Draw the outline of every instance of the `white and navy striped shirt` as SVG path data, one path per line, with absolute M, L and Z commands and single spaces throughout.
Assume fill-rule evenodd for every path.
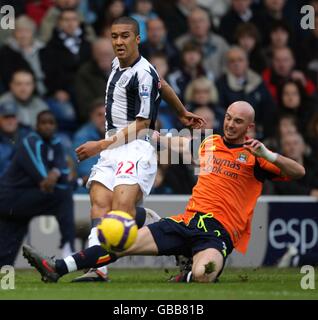
M 121 129 L 126 127 L 138 117 L 152 120 L 149 128 L 154 129 L 156 119 L 160 102 L 160 82 L 158 74 L 152 65 L 144 57 L 141 56 L 130 66 L 126 68 L 121 68 L 117 56 L 112 63 L 112 71 L 107 82 L 105 102 L 106 108 L 106 132 L 115 129 Z

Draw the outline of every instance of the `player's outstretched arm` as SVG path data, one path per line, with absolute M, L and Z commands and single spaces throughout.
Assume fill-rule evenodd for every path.
M 150 119 L 138 118 L 128 126 L 122 130 L 112 136 L 108 138 L 97 141 L 89 141 L 78 147 L 75 151 L 77 155 L 79 161 L 82 161 L 98 154 L 104 150 L 122 145 L 136 139 L 141 130 L 149 128 Z
M 173 107 L 183 125 L 196 129 L 200 128 L 206 123 L 205 119 L 186 110 L 184 106 L 174 91 L 168 83 L 163 79 L 161 79 L 161 89 L 162 97 L 167 103 Z
M 250 139 L 245 142 L 244 147 L 256 156 L 261 157 L 274 164 L 279 168 L 280 168 L 283 175 L 289 177 L 293 179 L 297 179 L 302 178 L 305 174 L 305 168 L 301 165 L 295 161 L 289 158 L 283 156 L 277 153 L 275 153 L 266 148 L 264 144 L 259 141 L 255 139 Z

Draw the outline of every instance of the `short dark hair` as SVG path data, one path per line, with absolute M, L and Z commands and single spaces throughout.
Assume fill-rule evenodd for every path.
M 114 23 L 113 21 L 112 25 L 121 24 L 125 24 L 132 25 L 134 30 L 134 32 L 136 36 L 140 34 L 140 31 L 139 24 L 135 19 L 128 16 L 123 16 L 114 20 Z
M 79 17 L 78 12 L 76 9 L 72 8 L 66 8 L 64 9 L 60 9 L 60 12 L 58 16 L 58 20 L 61 20 L 63 15 L 65 14 L 63 13 L 71 12 L 76 14 L 77 16 L 78 17 Z
M 260 43 L 260 34 L 258 30 L 254 24 L 253 23 L 245 22 L 247 23 L 242 23 L 238 25 L 234 33 L 236 41 L 238 42 L 238 40 L 242 37 L 246 36 L 246 35 L 251 37 L 255 39 L 256 45 L 259 43 Z
M 12 82 L 16 74 L 21 73 L 29 74 L 32 78 L 32 79 L 35 84 L 35 78 L 34 73 L 29 69 L 23 68 L 21 69 L 17 69 L 10 75 L 9 82 L 10 83 Z
M 91 103 L 89 107 L 89 111 L 91 115 L 94 111 L 102 106 L 104 107 L 105 105 L 105 99 L 103 97 L 99 97 L 99 98 L 94 99 Z
M 37 115 L 36 120 L 36 124 L 38 124 L 43 116 L 46 115 L 51 115 L 54 119 L 56 122 L 56 118 L 54 114 L 51 110 L 44 110 L 40 112 Z

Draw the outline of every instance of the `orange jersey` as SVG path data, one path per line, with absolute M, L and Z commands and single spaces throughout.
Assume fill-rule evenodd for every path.
M 187 225 L 197 212 L 208 213 L 212 213 L 214 218 L 218 220 L 225 228 L 228 232 L 236 249 L 242 253 L 246 252 L 251 232 L 251 224 L 253 213 L 257 199 L 260 196 L 265 178 L 273 179 L 288 180 L 281 175 L 281 170 L 273 164 L 262 158 L 257 158 L 240 145 L 233 146 L 227 146 L 220 135 L 213 135 L 208 137 L 202 142 L 199 150 L 200 168 L 200 173 L 197 183 L 193 189 L 192 194 L 187 205 L 185 213 L 171 218 L 177 221 L 183 221 Z

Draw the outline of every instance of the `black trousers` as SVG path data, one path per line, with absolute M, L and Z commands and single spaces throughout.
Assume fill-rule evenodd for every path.
M 13 265 L 23 240 L 28 230 L 29 223 L 33 217 L 44 215 L 54 215 L 58 222 L 61 234 L 61 247 L 68 241 L 74 251 L 75 226 L 74 221 L 74 207 L 71 188 L 67 189 L 55 189 L 53 193 L 45 193 L 37 188 L 29 188 L 27 189 L 0 189 L 0 267 L 4 265 Z

